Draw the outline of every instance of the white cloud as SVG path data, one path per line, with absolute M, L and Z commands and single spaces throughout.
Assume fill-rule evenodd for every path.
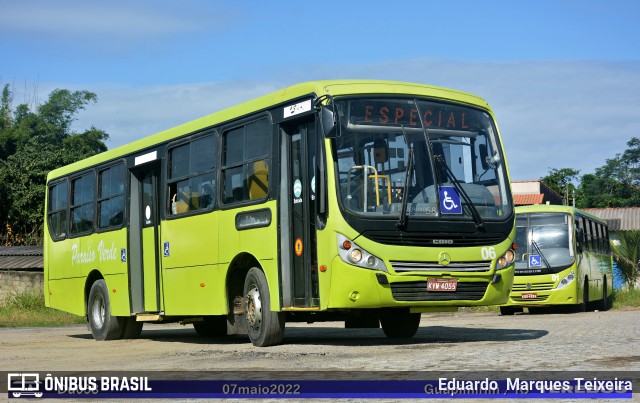
M 211 7 L 180 7 L 181 2 L 170 3 L 154 1 L 138 1 L 134 2 L 118 0 L 109 2 L 88 0 L 80 1 L 58 1 L 36 0 L 28 2 L 18 1 L 4 1 L 0 15 L 0 32 L 9 35 L 19 35 L 22 40 L 25 35 L 50 41 L 51 36 L 79 40 L 95 37 L 114 40 L 135 41 L 160 35 L 173 35 L 225 26 L 229 22 L 231 14 L 220 2 L 213 13 Z
M 269 79 L 239 82 L 199 83 L 170 86 L 144 87 L 124 87 L 109 85 L 96 85 L 85 88 L 98 94 L 99 102 L 81 113 L 78 127 L 95 126 L 108 132 L 111 137 L 109 144 L 111 148 L 270 92 L 294 83 L 312 79 L 358 77 L 395 79 L 439 85 L 472 92 L 485 98 L 493 108 L 502 134 L 513 180 L 537 179 L 547 174 L 550 168 L 572 168 L 581 170 L 581 174 L 592 173 L 608 159 L 625 150 L 627 141 L 640 135 L 640 68 L 639 63 L 561 62 L 474 63 L 460 63 L 424 60 L 410 60 L 402 62 L 363 66 L 306 66 L 271 74 Z

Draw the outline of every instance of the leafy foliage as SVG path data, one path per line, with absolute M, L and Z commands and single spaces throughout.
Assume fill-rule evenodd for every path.
M 554 169 L 549 170 L 549 174 L 541 179 L 548 186 L 564 197 L 568 193 L 570 196 L 576 188 L 573 182 L 578 180 L 580 171 L 574 169 L 568 168 Z
M 97 97 L 94 93 L 83 91 L 54 90 L 49 96 L 48 100 L 33 111 L 25 104 L 18 105 L 12 113 L 11 108 L 12 94 L 7 84 L 3 89 L 0 108 L 0 223 L 6 223 L 13 231 L 13 243 L 40 243 L 42 239 L 46 177 L 49 171 L 56 168 L 107 150 L 105 142 L 109 137 L 106 133 L 93 127 L 80 133 L 72 131 L 71 127 L 77 113 L 89 104 L 97 102 Z M 0 237 L 7 240 L 7 235 Z
M 581 207 L 592 208 L 621 207 L 635 207 L 640 206 L 640 139 L 633 137 L 627 144 L 627 149 L 621 154 L 617 154 L 613 159 L 607 159 L 605 165 L 596 169 L 594 174 L 584 175 L 581 180 L 579 204 Z
M 617 242 L 611 242 L 614 258 L 623 275 L 625 282 L 632 287 L 635 285 L 640 273 L 640 230 L 636 230 L 632 231 L 621 231 L 617 233 Z

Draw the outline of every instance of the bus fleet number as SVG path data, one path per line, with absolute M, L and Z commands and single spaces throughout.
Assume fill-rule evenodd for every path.
M 496 254 L 495 249 L 494 247 L 484 247 L 481 249 L 481 253 L 482 259 L 487 260 L 492 260 L 496 258 Z

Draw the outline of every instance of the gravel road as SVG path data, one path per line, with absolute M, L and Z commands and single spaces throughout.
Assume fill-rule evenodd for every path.
M 453 314 L 423 314 L 420 328 L 415 338 L 398 342 L 386 338 L 381 329 L 344 329 L 342 323 L 288 324 L 283 345 L 264 348 L 254 347 L 245 336 L 233 336 L 216 340 L 199 337 L 191 326 L 146 324 L 140 339 L 103 342 L 94 341 L 85 326 L 46 328 L 0 329 L 0 360 L 3 371 L 154 371 L 158 370 L 221 371 L 262 371 L 267 370 L 290 371 L 318 370 L 379 371 L 433 371 L 447 370 L 480 371 L 491 369 L 499 371 L 640 371 L 640 310 L 614 310 L 606 312 L 502 316 L 493 312 L 461 312 Z

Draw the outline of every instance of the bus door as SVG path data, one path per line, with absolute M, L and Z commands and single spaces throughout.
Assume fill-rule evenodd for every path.
M 317 160 L 317 140 L 314 120 L 282 126 L 281 138 L 282 152 L 280 199 L 281 257 L 283 307 L 319 307 L 319 297 L 316 232 L 316 199 L 315 176 Z
M 161 311 L 160 302 L 160 288 L 159 233 L 159 213 L 158 204 L 160 169 L 158 163 L 149 163 L 142 167 L 131 171 L 130 226 L 130 252 L 129 256 L 130 264 L 130 289 L 132 313 L 157 312 Z

